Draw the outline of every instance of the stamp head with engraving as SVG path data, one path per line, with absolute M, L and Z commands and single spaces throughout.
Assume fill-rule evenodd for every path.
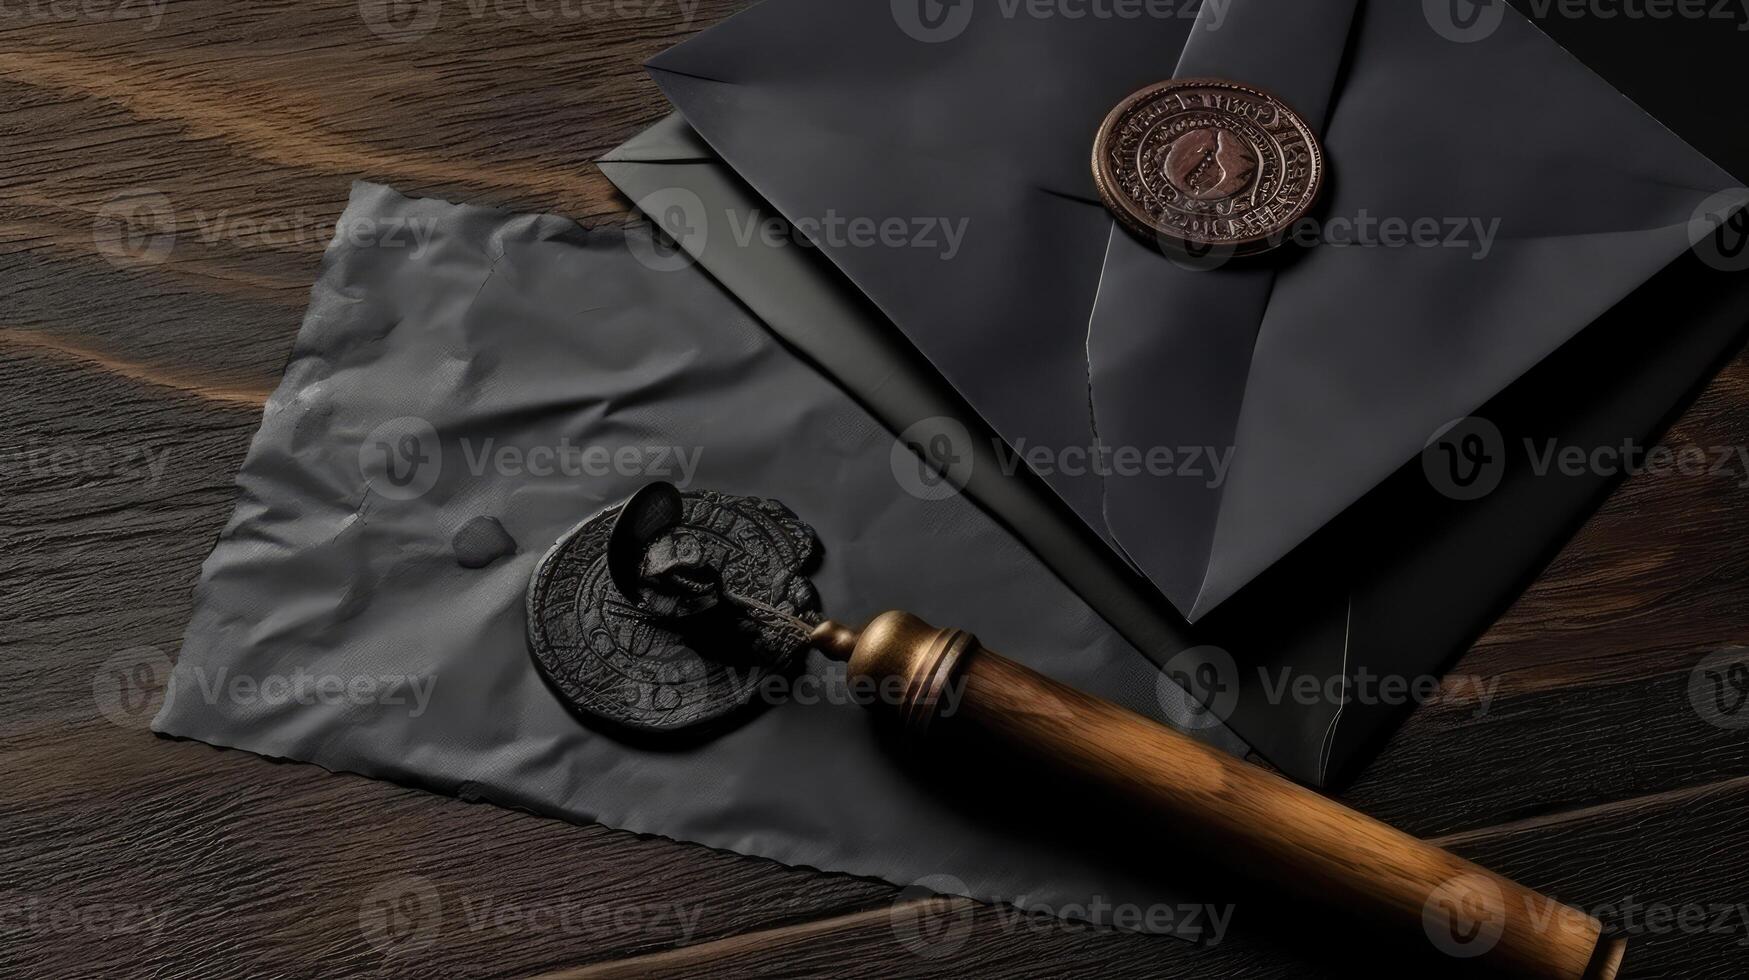
M 1224 248 L 1237 255 L 1257 254 L 1277 247 L 1317 201 L 1326 171 L 1322 149 L 1312 128 L 1288 106 L 1264 91 L 1239 83 L 1215 79 L 1181 79 L 1154 84 L 1127 97 L 1105 118 L 1094 143 L 1093 168 L 1096 186 L 1108 210 L 1129 229 L 1167 249 L 1195 253 Z
M 538 566 L 527 591 L 528 647 L 541 673 L 572 710 L 617 732 L 647 735 L 714 730 L 753 706 L 766 680 L 801 666 L 809 628 L 819 620 L 819 598 L 807 576 L 822 550 L 812 529 L 777 501 L 706 491 L 682 492 L 663 484 L 650 486 L 577 526 L 554 545 Z

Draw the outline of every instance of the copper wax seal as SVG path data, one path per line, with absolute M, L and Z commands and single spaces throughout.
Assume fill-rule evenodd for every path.
M 1239 83 L 1216 79 L 1181 79 L 1154 84 L 1125 98 L 1104 120 L 1094 144 L 1093 165 L 1095 181 L 1104 204 L 1127 228 L 1169 249 L 1199 254 L 1222 250 L 1239 255 L 1257 254 L 1278 246 L 1318 200 L 1325 169 L 1322 149 L 1311 127 L 1287 105 L 1264 91 Z

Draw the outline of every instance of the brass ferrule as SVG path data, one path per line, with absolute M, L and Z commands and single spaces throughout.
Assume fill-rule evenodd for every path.
M 811 634 L 810 643 L 832 658 L 847 661 L 850 679 L 866 678 L 880 691 L 892 686 L 888 678 L 898 678 L 901 695 L 897 700 L 879 696 L 869 703 L 876 710 L 894 712 L 905 732 L 923 737 L 943 706 L 943 697 L 970 652 L 979 648 L 975 636 L 962 630 L 937 628 L 907 612 L 891 611 L 877 616 L 859 633 L 831 620 L 823 621 Z

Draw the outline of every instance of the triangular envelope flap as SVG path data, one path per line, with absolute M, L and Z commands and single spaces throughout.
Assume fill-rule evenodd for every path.
M 1087 353 L 1096 432 L 1106 453 L 1103 517 L 1113 539 L 1180 611 L 1191 615 L 1205 580 L 1254 346 L 1280 262 L 1265 260 L 1221 264 L 1218 273 L 1165 255 L 1124 233 L 1112 238 L 1088 332 Z M 1357 0 L 1233 0 L 1204 6 L 1175 71 L 1178 78 L 1220 77 L 1260 86 L 1292 107 L 1320 133 L 1342 69 Z
M 1431 34 L 1410 5 L 1371 4 L 1326 143 L 1340 170 L 1329 214 L 1437 220 L 1443 236 L 1453 221 L 1500 221 L 1486 253 L 1473 224 L 1462 247 L 1319 247 L 1278 278 L 1258 336 L 1206 581 L 1191 616 L 1209 611 L 1416 454 L 1444 423 L 1474 411 L 1688 248 L 1687 223 L 1706 197 L 1732 180 L 1514 13 L 1487 42 L 1456 45 Z
M 1110 226 L 1093 187 L 1088 157 L 1097 123 L 1124 94 L 1169 75 L 1193 23 L 1190 15 L 1120 20 L 1037 18 L 1010 0 L 956 4 L 947 13 L 966 19 L 934 35 L 912 18 L 929 4 L 861 2 L 827 4 L 770 0 L 653 59 L 649 66 L 665 93 L 716 151 L 856 283 L 1004 439 L 1023 454 L 1035 447 L 1078 454 L 1094 446 L 1084 336 Z M 963 228 L 964 240 L 951 259 L 927 248 L 850 247 L 808 230 L 830 216 L 877 221 L 942 219 Z M 1097 474 L 1070 460 L 1040 473 L 1100 536 L 1107 536 Z
M 790 131 L 840 132 L 895 155 L 921 153 L 965 161 L 977 168 L 974 179 L 1008 181 L 1097 202 L 1089 165 L 1092 137 L 1101 119 L 1120 98 L 1143 85 L 1169 77 L 1193 23 L 1194 5 L 1175 6 L 1170 17 L 1035 17 L 1025 0 L 968 0 L 939 6 L 935 0 L 856 0 L 822 3 L 811 0 L 768 0 L 651 59 L 649 69 L 728 83 L 758 91 L 757 106 L 789 114 Z M 928 7 L 943 6 L 948 20 L 938 28 L 928 27 Z M 706 139 L 690 105 L 676 104 Z M 769 150 L 783 153 L 785 132 Z
M 715 162 L 716 158 L 709 147 L 685 121 L 684 117 L 677 113 L 670 114 L 613 149 L 597 160 L 597 165 L 608 164 Z
M 1499 29 L 1482 41 L 1454 44 L 1429 29 L 1417 5 L 1370 3 L 1355 36 L 1352 61 L 1325 138 L 1335 180 L 1335 214 L 1352 214 L 1364 207 L 1374 216 L 1502 218 L 1501 236 L 1510 238 L 1632 230 L 1688 221 L 1698 201 L 1735 183 L 1723 170 L 1681 140 L 1518 13 L 1508 8 Z
M 968 173 L 957 162 L 805 126 L 766 92 L 657 71 L 663 89 L 719 154 L 875 303 L 1011 445 L 1088 446 L 1092 444 L 1082 324 L 1091 305 L 1110 226 L 1104 210 L 1011 182 Z M 1099 513 L 1098 477 L 1083 470 L 1040 474 L 1084 517 Z M 883 223 L 891 218 L 912 223 L 905 233 L 919 236 L 897 248 L 823 227 L 830 220 Z M 707 235 L 758 235 L 743 216 L 703 215 Z

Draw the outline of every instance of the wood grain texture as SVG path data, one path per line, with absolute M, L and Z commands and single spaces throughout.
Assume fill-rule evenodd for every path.
M 1149 813 L 1182 836 L 1184 847 L 1222 855 L 1232 866 L 1289 894 L 1309 910 L 1331 908 L 1346 911 L 1380 933 L 1422 942 L 1428 903 L 1445 902 L 1474 912 L 1493 932 L 1475 960 L 1490 972 L 1555 980 L 1596 980 L 1590 969 L 1601 945 L 1600 921 L 1287 780 L 984 650 L 967 654 L 966 682 L 953 725 L 972 725 L 995 736 L 993 741 L 1052 771 L 1110 788 L 1119 805 Z M 1352 941 L 1370 942 L 1375 934 L 1355 932 Z
M 152 737 L 110 669 L 127 650 L 177 648 L 199 567 L 233 505 L 232 479 L 284 360 L 351 179 L 384 180 L 404 192 L 619 222 L 625 205 L 589 163 L 665 111 L 638 63 L 742 5 L 741 0 L 639 0 L 572 7 L 598 16 L 524 17 L 530 6 L 446 0 L 430 33 L 398 44 L 366 26 L 373 0 L 119 3 L 7 5 L 0 28 L 0 632 L 0 976 L 525 975 L 593 964 L 593 974 L 1065 974 L 1284 977 L 1346 975 L 1364 956 L 1245 906 L 1217 946 L 1111 933 L 960 902 L 930 902 L 907 890 L 436 797 L 419 791 Z M 1613 922 L 1641 914 L 1628 976 L 1733 976 L 1748 959 L 1749 922 L 1677 929 L 1644 911 L 1729 907 L 1749 893 L 1749 738 L 1704 722 L 1687 701 L 1689 671 L 1712 650 L 1749 643 L 1749 492 L 1734 479 L 1631 479 L 1456 672 L 1501 681 L 1485 712 L 1459 692 L 1418 712 L 1345 798 L 1369 812 Z M 1749 362 L 1737 360 L 1679 423 L 1672 440 L 1705 445 L 1749 444 Z M 1715 146 L 1727 149 L 1737 129 L 1716 126 Z

